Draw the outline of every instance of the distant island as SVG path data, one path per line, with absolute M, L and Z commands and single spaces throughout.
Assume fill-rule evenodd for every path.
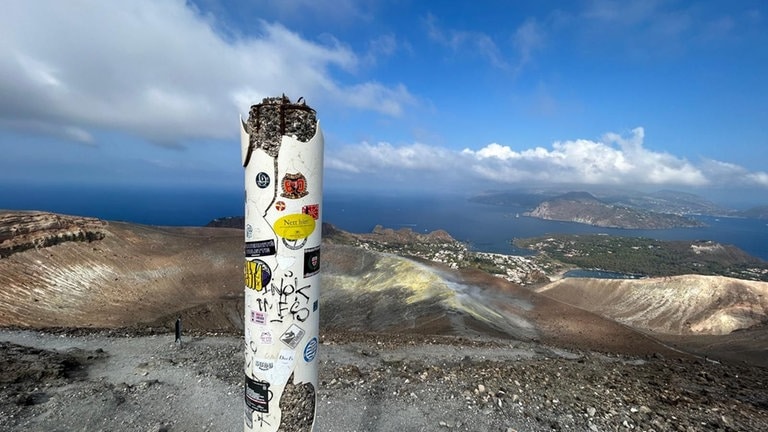
M 738 213 L 737 215 L 743 217 L 758 219 L 768 219 L 768 206 L 760 206 L 758 207 L 754 207 L 744 211 Z
M 245 225 L 245 220 L 244 216 L 228 216 L 214 219 L 208 222 L 204 227 L 229 228 L 244 229 Z
M 686 217 L 673 214 L 661 213 L 619 205 L 606 203 L 586 192 L 570 192 L 540 203 L 534 210 L 525 213 L 523 215 L 543 219 L 581 223 L 600 227 L 628 229 L 663 229 L 697 227 L 704 226 L 702 222 Z
M 712 202 L 705 198 L 691 193 L 668 190 L 662 190 L 649 193 L 627 190 L 618 190 L 602 189 L 599 193 L 595 191 L 585 192 L 575 192 L 571 190 L 543 190 L 536 189 L 532 190 L 490 191 L 471 197 L 469 201 L 490 205 L 506 207 L 520 207 L 532 210 L 545 201 L 551 201 L 563 198 L 579 198 L 594 199 L 606 205 L 628 208 L 656 213 L 678 215 L 706 215 L 720 217 L 735 216 L 752 217 L 732 209 L 725 208 Z M 768 206 L 755 208 L 747 212 L 754 214 L 760 214 L 762 209 L 764 214 L 768 215 Z
M 735 246 L 700 240 L 664 241 L 646 238 L 602 235 L 578 235 L 552 234 L 554 235 L 514 240 L 514 244 L 518 247 L 535 250 L 557 262 L 585 269 L 597 269 L 634 275 L 641 275 L 651 277 L 664 277 L 690 274 L 707 275 L 715 275 L 757 281 L 768 281 L 768 262 L 749 255 Z

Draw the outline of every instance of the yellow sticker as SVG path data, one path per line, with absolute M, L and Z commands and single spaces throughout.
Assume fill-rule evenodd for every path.
M 245 286 L 260 292 L 271 281 L 272 275 L 271 269 L 269 267 L 266 263 L 257 259 L 252 261 L 246 260 L 244 266 Z
M 301 213 L 303 214 L 292 214 L 284 216 L 275 221 L 273 227 L 276 234 L 281 237 L 287 240 L 298 240 L 309 237 L 315 229 L 316 221 L 311 215 Z

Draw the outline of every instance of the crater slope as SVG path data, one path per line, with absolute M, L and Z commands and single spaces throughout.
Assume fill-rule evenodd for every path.
M 721 335 L 752 327 L 768 321 L 768 283 L 715 276 L 686 275 L 680 276 L 636 280 L 616 279 L 566 278 L 539 288 L 538 292 L 572 305 L 595 312 L 633 327 L 657 333 L 677 335 Z
M 242 332 L 242 285 L 243 239 L 241 230 L 221 228 L 187 228 L 157 227 L 110 222 L 101 227 L 104 238 L 90 242 L 68 242 L 18 252 L 0 260 L 0 325 L 30 327 L 170 327 L 177 316 L 182 316 L 187 329 Z M 439 264 L 414 260 L 343 245 L 324 244 L 323 249 L 322 271 L 321 321 L 323 328 L 347 331 L 493 336 L 547 342 L 562 346 L 639 354 L 666 352 L 666 348 L 641 334 L 596 314 L 572 307 L 477 270 L 456 271 Z
M 111 327 L 130 326 L 149 322 L 160 316 L 167 315 L 215 300 L 242 297 L 242 253 L 238 243 L 242 236 L 242 231 L 231 229 L 201 228 L 168 228 L 113 222 L 104 222 L 98 226 L 103 239 L 88 242 L 70 241 L 23 250 L 0 260 L 0 325 L 39 327 Z M 65 224 L 79 218 L 47 214 Z

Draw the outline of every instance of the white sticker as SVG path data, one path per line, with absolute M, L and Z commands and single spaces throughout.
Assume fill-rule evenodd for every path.
M 263 345 L 272 345 L 273 343 L 273 337 L 272 333 L 270 329 L 265 327 L 258 330 L 259 336 L 259 340 L 262 346 Z
M 282 349 L 280 352 L 274 366 L 273 375 L 273 379 L 275 383 L 286 383 L 292 371 L 295 358 L 295 354 L 293 350 Z
M 254 358 L 252 366 L 253 375 L 262 374 L 271 370 L 275 367 L 275 363 L 273 360 L 262 358 Z

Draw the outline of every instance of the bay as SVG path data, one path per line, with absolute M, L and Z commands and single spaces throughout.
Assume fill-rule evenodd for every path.
M 708 225 L 704 227 L 655 230 L 635 230 L 604 228 L 569 222 L 550 221 L 522 216 L 530 208 L 488 205 L 473 202 L 462 196 L 364 196 L 327 194 L 324 207 L 324 220 L 342 229 L 353 232 L 370 232 L 376 224 L 395 229 L 406 227 L 422 233 L 440 229 L 445 230 L 458 240 L 466 242 L 475 250 L 505 254 L 525 255 L 531 252 L 517 248 L 511 244 L 511 239 L 559 234 L 602 234 L 631 237 L 643 237 L 661 240 L 711 240 L 719 243 L 735 245 L 751 255 L 768 261 L 768 220 L 701 216 L 693 216 Z
M 710 240 L 725 244 L 732 244 L 757 257 L 768 260 L 768 220 L 698 216 L 707 226 L 699 228 L 685 228 L 658 230 L 629 230 L 602 228 L 568 222 L 548 221 L 521 216 L 528 208 L 508 206 L 504 207 L 471 202 L 466 195 L 457 194 L 449 195 L 427 194 L 422 187 L 421 193 L 393 194 L 378 191 L 368 194 L 326 191 L 323 204 L 323 220 L 347 231 L 359 233 L 371 232 L 376 225 L 397 229 L 407 227 L 422 233 L 442 229 L 457 239 L 468 243 L 474 250 L 506 254 L 524 255 L 532 252 L 513 247 L 511 239 L 556 234 L 604 234 L 635 237 L 645 237 L 663 240 Z M 147 188 L 59 185 L 6 185 L 0 191 L 0 208 L 19 210 L 38 210 L 155 225 L 182 226 L 201 226 L 218 217 L 243 215 L 243 191 L 236 189 L 219 189 Z

